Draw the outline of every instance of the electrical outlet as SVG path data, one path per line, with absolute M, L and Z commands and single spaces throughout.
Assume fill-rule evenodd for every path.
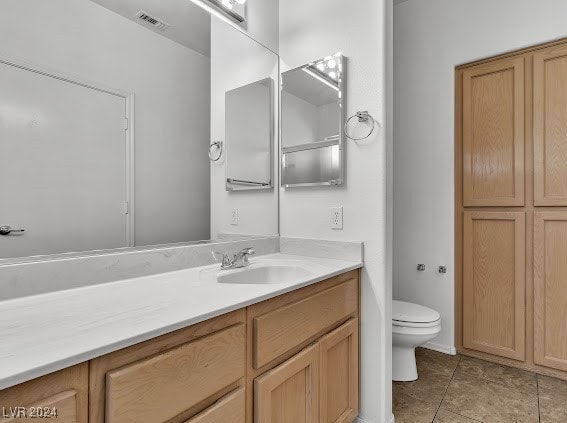
M 232 225 L 238 225 L 239 221 L 239 216 L 238 209 L 233 209 L 231 210 L 230 223 Z
M 330 225 L 332 229 L 338 230 L 342 230 L 343 228 L 343 208 L 341 207 L 332 207 L 330 210 Z

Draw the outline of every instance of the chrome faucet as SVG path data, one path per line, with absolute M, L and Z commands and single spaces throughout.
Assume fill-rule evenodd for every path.
M 245 248 L 233 255 L 232 260 L 229 255 L 224 253 L 218 252 L 213 252 L 213 257 L 217 260 L 217 254 L 222 256 L 221 265 L 221 269 L 224 270 L 246 267 L 250 265 L 248 257 L 255 254 L 255 250 L 252 248 Z

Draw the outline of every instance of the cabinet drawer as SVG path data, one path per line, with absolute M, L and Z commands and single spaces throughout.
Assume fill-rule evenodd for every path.
M 254 368 L 258 369 L 285 353 L 309 340 L 347 318 L 356 314 L 358 303 L 358 279 L 354 278 L 301 300 L 258 316 L 253 319 L 253 334 Z
M 20 423 L 44 421 L 56 421 L 62 423 L 86 423 L 88 419 L 88 363 L 83 363 L 0 391 L 0 423 Z M 47 410 L 56 410 L 56 416 L 48 415 Z
M 184 423 L 218 423 L 222 422 L 239 423 L 244 423 L 245 419 L 245 397 L 244 388 L 241 387 L 226 396 L 199 414 Z
M 69 390 L 45 399 L 35 404 L 24 407 L 25 411 L 20 411 L 15 407 L 7 407 L 3 409 L 3 414 L 0 418 L 0 422 L 5 423 L 30 423 L 49 419 L 53 419 L 60 423 L 78 423 L 77 408 L 77 392 L 73 390 Z M 49 414 L 55 410 L 56 415 Z
M 236 382 L 244 376 L 245 358 L 245 325 L 239 324 L 211 335 L 177 347 L 164 353 L 109 372 L 106 377 L 106 402 L 107 406 L 106 423 L 150 421 L 158 423 L 168 421 L 230 385 Z

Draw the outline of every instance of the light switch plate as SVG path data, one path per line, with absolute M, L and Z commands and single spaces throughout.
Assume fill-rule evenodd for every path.
M 332 207 L 330 210 L 330 225 L 332 229 L 337 230 L 342 230 L 343 228 L 343 208 L 341 207 Z

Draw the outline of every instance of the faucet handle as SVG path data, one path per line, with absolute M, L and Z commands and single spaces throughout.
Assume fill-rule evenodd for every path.
M 222 252 L 214 251 L 211 252 L 213 257 L 217 262 L 220 261 L 223 267 L 228 266 L 231 264 L 231 260 L 229 255 Z M 219 261 L 219 258 L 217 256 L 217 255 L 222 257 Z

